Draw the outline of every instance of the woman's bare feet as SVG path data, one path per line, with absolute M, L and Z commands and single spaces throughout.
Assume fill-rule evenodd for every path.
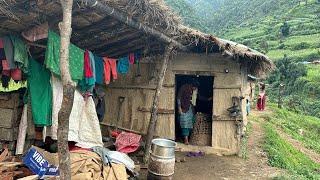
M 188 136 L 187 136 L 185 137 L 184 138 L 184 144 L 189 145 Z

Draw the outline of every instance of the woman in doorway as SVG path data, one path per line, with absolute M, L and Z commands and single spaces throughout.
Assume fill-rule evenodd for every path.
M 258 84 L 260 85 L 259 93 L 257 103 L 257 109 L 260 111 L 264 111 L 265 109 L 266 94 L 265 91 L 265 84 L 263 83 Z
M 184 138 L 184 142 L 185 144 L 189 144 L 189 140 L 188 138 L 193 128 L 193 126 L 195 119 L 195 113 L 194 108 L 192 104 L 192 99 L 193 91 L 196 90 L 199 83 L 196 81 L 191 81 L 193 82 L 182 85 L 178 92 L 177 100 L 179 116 L 179 121 L 181 129 L 181 133 Z

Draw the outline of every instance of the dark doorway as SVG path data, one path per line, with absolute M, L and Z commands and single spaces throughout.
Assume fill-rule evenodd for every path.
M 212 99 L 213 93 L 213 89 L 214 77 L 212 76 L 208 76 L 188 75 L 176 75 L 175 80 L 176 90 L 175 88 L 176 93 L 175 102 L 176 106 L 175 107 L 175 122 L 176 122 L 175 126 L 176 140 L 178 141 L 182 141 L 181 133 L 181 129 L 179 119 L 179 112 L 177 102 L 177 98 L 179 91 L 182 86 L 186 84 L 190 84 L 195 81 L 198 82 L 197 96 L 196 101 L 194 105 L 195 114 L 199 112 L 206 114 L 212 117 L 213 103 Z

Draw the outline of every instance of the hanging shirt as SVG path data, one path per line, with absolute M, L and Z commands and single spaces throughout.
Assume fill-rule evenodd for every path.
M 104 77 L 103 79 L 104 71 L 104 67 L 103 58 L 98 56 L 94 55 L 95 65 L 95 71 L 96 83 L 101 84 L 105 83 L 104 82 Z
M 93 75 L 94 82 L 96 82 L 96 74 L 95 65 L 95 61 L 93 53 L 90 51 L 89 52 L 90 64 Z
M 50 82 L 50 72 L 46 68 L 36 61 L 32 59 L 30 59 L 29 64 L 29 75 L 27 80 L 28 82 L 28 88 L 31 99 L 31 103 L 33 119 L 35 125 L 42 126 L 50 126 L 52 123 L 52 88 Z
M 134 53 L 130 53 L 129 56 L 129 60 L 130 64 L 134 64 L 135 60 L 135 54 Z
M 129 69 L 129 60 L 128 56 L 120 58 L 119 59 L 117 65 L 117 72 L 121 73 L 119 74 L 124 74 L 128 73 Z
M 13 46 L 14 63 L 16 63 L 21 70 L 26 73 L 28 72 L 28 56 L 27 47 L 25 43 L 17 36 L 10 36 Z M 9 62 L 9 59 L 8 60 Z
M 6 59 L 8 63 L 10 69 L 15 69 L 16 67 L 15 63 L 14 62 L 14 50 L 12 42 L 9 36 L 6 36 L 2 38 L 3 42 L 3 46 L 5 54 Z
M 93 74 L 91 63 L 91 62 L 88 49 L 86 50 L 84 54 L 84 77 L 80 82 L 79 80 L 79 85 L 81 92 L 92 92 L 95 84 L 95 80 L 93 76 L 94 72 Z
M 47 48 L 45 58 L 45 64 L 48 69 L 52 72 L 57 75 L 60 75 L 60 36 L 57 34 L 51 31 L 48 32 L 48 37 Z M 84 51 L 76 46 L 72 44 L 70 44 L 69 49 L 69 68 L 71 76 L 73 80 L 82 80 L 84 76 L 84 71 L 83 73 L 84 65 Z

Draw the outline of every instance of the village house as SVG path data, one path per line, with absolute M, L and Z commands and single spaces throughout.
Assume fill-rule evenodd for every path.
M 204 146 L 208 152 L 217 152 L 228 155 L 238 153 L 240 141 L 247 122 L 245 101 L 250 95 L 248 89 L 248 75 L 263 77 L 275 67 L 268 57 L 243 45 L 200 32 L 185 26 L 174 12 L 161 1 L 135 0 L 121 0 L 117 1 L 107 0 L 75 0 L 72 18 L 72 33 L 71 42 L 82 49 L 87 49 L 99 56 L 117 59 L 134 53 L 139 55 L 139 60 L 130 65 L 129 69 L 117 74 L 117 78 L 113 78 L 109 84 L 100 84 L 96 86 L 105 89 L 105 114 L 101 123 L 102 135 L 108 135 L 107 129 L 116 128 L 145 136 L 147 133 L 155 94 L 159 79 L 164 78 L 159 97 L 155 136 L 179 141 L 179 129 L 177 103 L 177 94 L 181 86 L 191 80 L 195 80 L 199 83 L 198 92 L 210 100 L 205 102 L 196 101 L 197 119 L 203 119 L 195 124 L 194 131 L 191 138 L 191 144 Z M 50 29 L 58 34 L 58 24 L 62 18 L 60 1 L 35 0 L 29 1 L 18 0 L 7 4 L 0 2 L 1 8 L 0 36 L 12 34 L 18 35 L 47 22 Z M 18 128 L 22 110 L 18 110 L 19 96 L 14 93 L 1 93 L 0 104 L 0 141 L 14 142 L 17 138 Z M 24 39 L 29 51 L 29 55 L 40 62 L 44 60 L 47 44 L 46 37 L 34 42 Z M 181 143 L 178 147 L 185 148 L 202 148 L 194 145 L 185 146 Z M 165 74 L 161 74 L 161 69 L 165 66 Z M 164 60 L 167 54 L 168 62 Z M 31 35 L 36 37 L 37 32 Z M 29 121 L 33 118 L 29 115 Z

